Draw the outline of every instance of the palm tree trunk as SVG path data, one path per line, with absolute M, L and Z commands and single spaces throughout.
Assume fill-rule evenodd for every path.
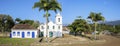
M 48 35 L 48 11 L 46 11 L 46 41 L 49 42 Z
M 96 29 L 97 23 L 95 21 L 95 29 L 94 33 L 95 33 L 94 39 L 96 39 Z
M 76 31 L 74 35 L 76 36 L 76 34 L 77 36 Z

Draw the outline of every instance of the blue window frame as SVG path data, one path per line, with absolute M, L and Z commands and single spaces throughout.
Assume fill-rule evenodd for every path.
M 20 36 L 20 32 L 17 32 L 17 36 Z
M 16 32 L 13 32 L 13 36 L 16 36 Z
M 27 36 L 30 36 L 30 32 L 27 32 Z

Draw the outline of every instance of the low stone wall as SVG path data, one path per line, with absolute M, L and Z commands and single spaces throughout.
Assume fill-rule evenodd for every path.
M 10 32 L 6 32 L 2 33 L 0 31 L 0 36 L 10 36 Z

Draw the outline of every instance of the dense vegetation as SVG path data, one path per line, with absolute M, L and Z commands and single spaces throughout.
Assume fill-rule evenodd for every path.
M 91 30 L 90 27 L 90 26 L 84 18 L 83 20 L 80 16 L 76 19 L 75 19 L 73 23 L 68 26 L 68 28 L 72 31 L 70 32 L 74 32 L 75 37 L 77 34 L 78 33 L 82 34 L 80 33 L 85 32 L 89 32 Z
M 4 33 L 2 32 L 6 31 L 10 31 L 11 29 L 14 25 L 15 24 L 13 19 L 10 15 L 0 14 L 0 32 Z
M 39 21 L 29 20 L 21 20 L 20 18 L 16 18 L 15 20 L 9 15 L 4 14 L 0 14 L 0 32 L 4 33 L 5 32 L 10 32 L 12 27 L 16 24 L 28 24 L 36 28 L 39 26 Z
M 28 24 L 36 28 L 38 27 L 40 23 L 39 22 L 39 21 L 30 20 L 26 19 L 27 20 L 21 20 L 20 18 L 16 18 L 15 20 L 16 24 Z
M 108 25 L 100 22 L 104 22 L 105 19 L 102 15 L 101 17 L 101 13 L 94 13 L 92 11 L 88 17 L 88 18 L 92 20 L 90 21 L 89 21 L 80 17 L 74 20 L 75 21 L 71 23 L 73 24 L 68 25 L 68 27 L 75 36 L 80 34 L 81 36 L 83 31 L 85 33 L 90 33 L 94 32 L 94 34 L 97 30 L 98 34 L 102 31 L 105 31 L 106 30 L 110 32 L 115 34 L 116 33 L 120 33 L 120 25 Z M 91 22 L 93 23 L 90 23 Z

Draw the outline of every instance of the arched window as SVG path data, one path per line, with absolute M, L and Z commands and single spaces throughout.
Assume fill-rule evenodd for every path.
M 41 26 L 41 29 L 44 29 L 44 26 Z
M 53 28 L 54 29 L 55 29 L 54 25 Z
M 17 32 L 17 36 L 20 36 L 20 32 Z
M 60 22 L 60 18 L 58 18 L 58 22 Z
M 27 36 L 30 36 L 30 32 L 27 32 Z
M 13 36 L 16 36 L 16 32 L 13 32 Z

